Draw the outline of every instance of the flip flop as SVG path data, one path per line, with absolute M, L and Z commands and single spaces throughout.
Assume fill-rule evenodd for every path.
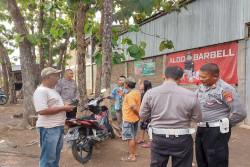
M 140 144 L 145 142 L 145 140 L 139 139 L 137 142 L 137 144 Z
M 150 143 L 146 143 L 148 144 L 143 144 L 142 147 L 145 148 L 150 148 Z
M 128 150 L 127 152 L 128 156 L 130 153 Z M 135 156 L 138 156 L 140 154 L 135 154 Z
M 125 162 L 135 162 L 136 160 L 137 159 L 132 160 L 129 156 L 124 156 L 126 157 L 122 157 L 121 160 Z

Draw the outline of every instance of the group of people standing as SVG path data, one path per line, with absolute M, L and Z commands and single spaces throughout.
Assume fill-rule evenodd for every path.
M 193 92 L 182 87 L 180 85 L 184 72 L 182 68 L 178 66 L 167 67 L 165 71 L 164 82 L 162 85 L 152 88 L 151 83 L 147 81 L 139 82 L 139 87 L 142 91 L 142 94 L 135 88 L 136 82 L 133 78 L 124 79 L 124 89 L 120 83 L 120 88 L 115 90 L 119 98 L 124 98 L 121 105 L 123 122 L 121 126 L 122 128 L 121 133 L 122 139 L 128 141 L 129 151 L 129 155 L 121 158 L 125 162 L 135 162 L 137 155 L 137 143 L 143 142 L 142 138 L 137 138 L 139 120 L 142 120 L 141 129 L 141 136 L 145 133 L 143 130 L 147 130 L 151 143 L 147 143 L 151 149 L 151 167 L 161 167 L 166 166 L 170 157 L 172 157 L 172 167 L 191 167 L 193 160 L 193 139 L 191 135 L 195 133 L 195 128 L 191 128 L 191 121 L 196 122 L 198 126 L 195 141 L 196 160 L 199 167 L 228 167 L 228 160 L 229 156 L 228 143 L 231 133 L 231 128 L 245 119 L 246 115 L 246 111 L 235 89 L 230 85 L 222 80 L 219 75 L 220 71 L 218 65 L 211 63 L 207 63 L 200 68 L 199 74 L 201 85 L 197 91 Z
M 129 155 L 120 159 L 127 162 L 135 162 L 138 155 L 137 150 L 137 144 L 145 142 L 143 138 L 146 130 L 149 137 L 150 141 L 142 146 L 151 148 L 151 167 L 164 167 L 168 164 L 169 157 L 172 157 L 172 167 L 191 167 L 193 159 L 193 139 L 191 135 L 195 133 L 195 129 L 190 126 L 191 121 L 196 122 L 198 126 L 195 141 L 196 160 L 199 167 L 228 167 L 228 158 L 229 156 L 228 143 L 231 133 L 231 128 L 242 121 L 246 116 L 246 112 L 235 89 L 221 79 L 219 75 L 220 71 L 218 66 L 212 62 L 201 66 L 199 73 L 201 84 L 196 93 L 179 86 L 183 77 L 183 68 L 176 66 L 167 67 L 165 71 L 164 80 L 162 85 L 152 88 L 151 82 L 146 80 L 137 82 L 141 92 L 136 88 L 136 80 L 133 78 L 119 77 L 119 85 L 105 98 L 116 99 L 115 107 L 120 130 L 119 137 L 128 141 Z M 68 104 L 79 98 L 77 87 L 74 80 L 72 80 L 73 74 L 72 70 L 67 70 L 63 79 L 59 80 L 58 75 L 61 71 L 48 67 L 41 71 L 42 83 L 36 90 L 33 97 L 35 109 L 38 113 L 37 130 L 40 137 L 40 147 L 41 151 L 39 165 L 40 167 L 59 166 L 60 155 L 63 144 L 64 125 L 66 117 L 71 118 L 76 116 L 76 107 Z M 140 139 L 137 138 L 139 123 L 140 121 L 141 134 Z

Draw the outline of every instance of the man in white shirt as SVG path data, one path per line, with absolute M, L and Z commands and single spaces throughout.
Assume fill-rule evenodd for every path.
M 69 104 L 64 104 L 60 95 L 56 92 L 55 87 L 58 81 L 58 74 L 62 70 L 57 70 L 49 67 L 42 70 L 41 75 L 43 80 L 41 86 L 38 87 L 34 93 L 33 98 L 35 109 L 38 114 L 38 119 L 36 125 L 38 133 L 40 137 L 40 154 L 39 167 L 59 167 L 59 162 L 61 150 L 63 146 L 63 142 L 64 126 L 66 118 L 66 113 L 71 111 L 76 107 L 72 106 L 67 105 Z

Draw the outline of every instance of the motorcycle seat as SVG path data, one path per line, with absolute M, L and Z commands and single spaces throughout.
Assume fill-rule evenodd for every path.
M 96 121 L 95 117 L 91 115 L 92 116 L 86 116 L 78 119 L 78 120 L 87 121 L 91 120 Z

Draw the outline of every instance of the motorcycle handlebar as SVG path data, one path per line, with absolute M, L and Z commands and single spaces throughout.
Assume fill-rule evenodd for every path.
M 103 101 L 105 98 L 104 97 L 100 97 L 97 101 L 97 105 L 99 105 L 99 103 Z M 86 106 L 82 106 L 84 107 L 83 112 L 85 110 L 89 110 L 90 109 L 88 105 L 84 105 Z

